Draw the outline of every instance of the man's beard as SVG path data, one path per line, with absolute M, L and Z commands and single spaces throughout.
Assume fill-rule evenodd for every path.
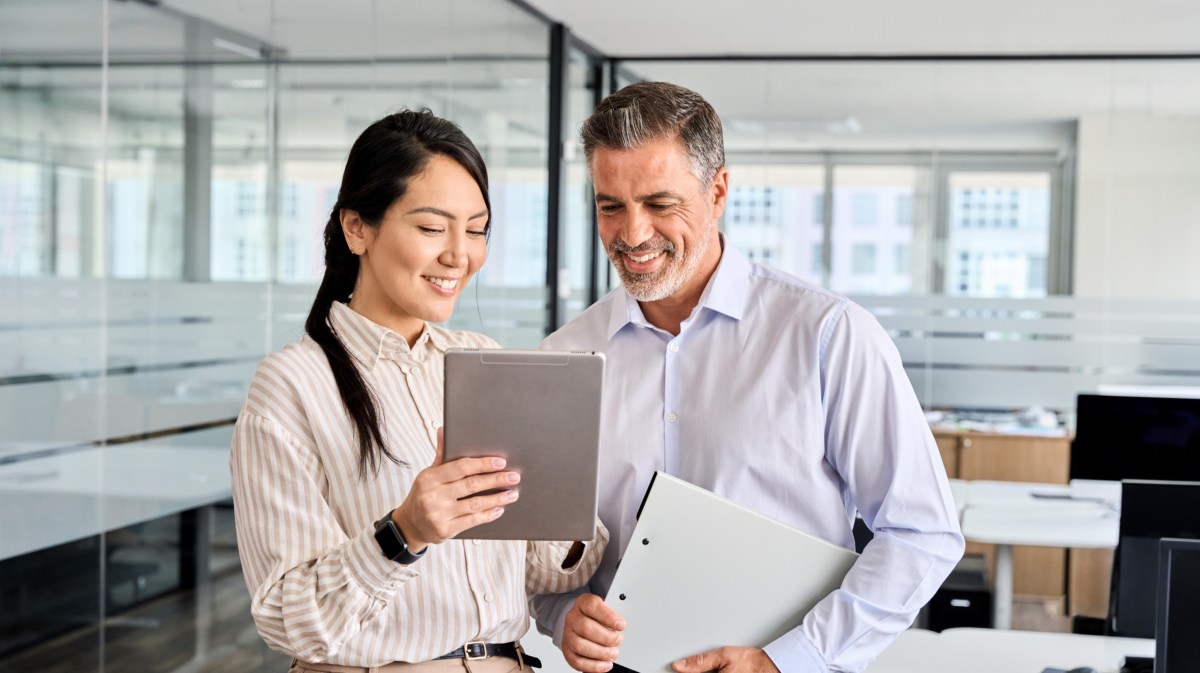
M 659 235 L 635 247 L 628 246 L 618 236 L 607 247 L 607 253 L 617 272 L 627 293 L 636 300 L 642 302 L 658 301 L 672 296 L 693 276 L 707 248 L 711 234 L 711 227 L 705 226 L 702 236 L 692 250 L 679 253 L 672 243 Z M 625 254 L 639 255 L 661 250 L 665 259 L 660 269 L 652 273 L 641 274 L 630 272 L 625 266 Z

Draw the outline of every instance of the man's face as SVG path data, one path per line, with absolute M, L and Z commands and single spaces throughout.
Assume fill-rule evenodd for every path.
M 630 150 L 594 149 L 591 161 L 591 172 L 595 192 L 600 236 L 627 292 L 638 301 L 653 302 L 703 287 L 720 259 L 720 247 L 714 243 L 718 219 L 723 211 L 727 192 L 727 171 L 722 167 L 712 184 L 702 188 L 692 170 L 682 141 L 673 136 L 652 140 Z

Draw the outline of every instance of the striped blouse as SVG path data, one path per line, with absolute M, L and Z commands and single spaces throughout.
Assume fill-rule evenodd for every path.
M 303 661 L 367 667 L 393 661 L 424 662 L 473 641 L 511 642 L 528 630 L 526 593 L 565 592 L 585 584 L 597 566 L 608 535 L 600 523 L 596 539 L 587 545 L 583 558 L 568 571 L 560 568 L 571 543 L 451 540 L 430 547 L 421 560 L 407 567 L 384 558 L 374 537 L 373 523 L 403 502 L 418 471 L 433 462 L 443 411 L 443 358 L 447 347 L 496 348 L 497 344 L 485 336 L 427 325 L 411 350 L 401 336 L 335 301 L 329 320 L 375 393 L 380 406 L 383 435 L 393 453 L 408 465 L 384 461 L 380 472 L 365 481 L 359 476 L 356 434 L 337 391 L 327 359 L 317 343 L 307 336 L 265 359 L 258 368 L 236 426 L 231 449 L 231 466 L 238 544 L 258 632 L 271 647 Z

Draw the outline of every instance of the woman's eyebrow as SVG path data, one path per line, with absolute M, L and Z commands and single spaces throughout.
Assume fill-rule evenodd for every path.
M 423 213 L 427 213 L 453 220 L 457 217 L 448 211 L 433 207 L 419 207 L 406 212 L 404 216 Z M 486 209 L 467 218 L 468 220 L 472 220 L 489 215 Z

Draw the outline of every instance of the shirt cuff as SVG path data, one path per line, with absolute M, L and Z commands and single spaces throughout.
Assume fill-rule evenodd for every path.
M 826 673 L 829 669 L 826 661 L 813 643 L 802 633 L 800 628 L 795 628 L 763 648 L 780 673 Z
M 372 596 L 386 599 L 402 585 L 420 574 L 413 566 L 406 566 L 386 558 L 380 548 L 372 528 L 350 541 L 345 550 L 346 566 L 353 577 Z

